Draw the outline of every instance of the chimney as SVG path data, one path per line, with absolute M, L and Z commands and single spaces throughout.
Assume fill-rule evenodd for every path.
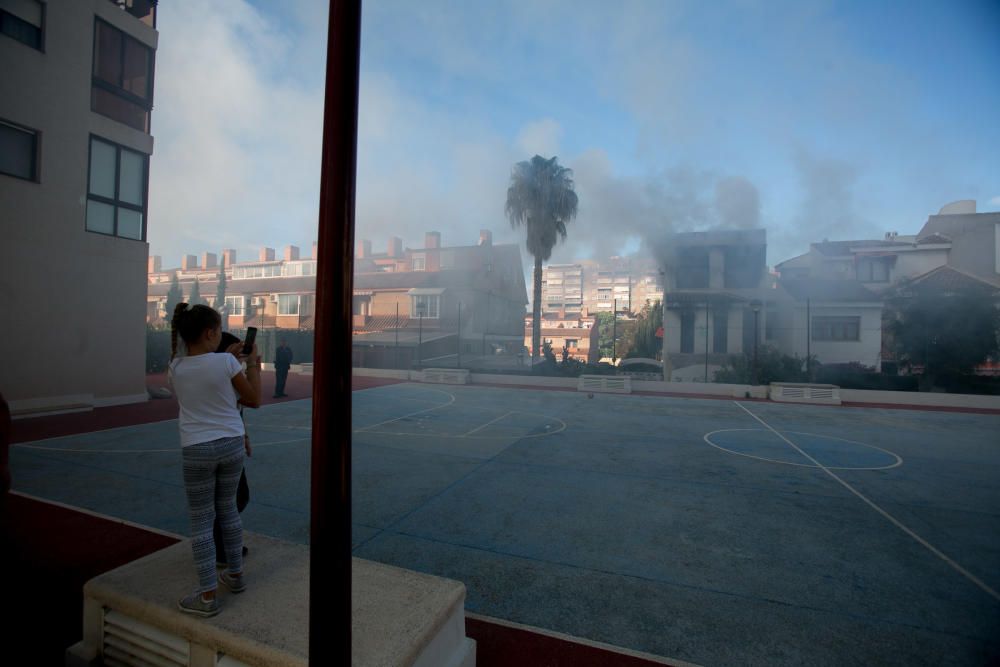
M 157 273 L 161 271 L 162 267 L 162 260 L 161 256 L 148 256 L 148 273 Z
M 318 257 L 318 246 L 317 242 L 313 242 L 312 244 L 311 253 L 311 259 L 316 260 Z
M 389 238 L 388 249 L 388 257 L 393 258 L 401 258 L 403 255 L 402 239 L 398 237 L 394 236 Z
M 284 250 L 284 261 L 294 261 L 299 260 L 300 256 L 300 250 L 297 246 L 289 245 Z
M 204 253 L 202 256 L 201 267 L 204 269 L 209 269 L 217 267 L 217 255 L 214 253 Z
M 230 267 L 237 262 L 236 249 L 224 249 L 222 252 L 222 262 L 224 267 Z
M 181 269 L 185 271 L 191 270 L 197 268 L 197 257 L 194 255 L 184 255 L 182 258 Z
M 263 262 L 266 261 L 274 261 L 275 257 L 275 250 L 272 248 L 262 247 L 259 254 L 259 261 Z
M 361 259 L 370 258 L 372 251 L 372 245 L 370 240 L 362 240 L 357 244 L 356 253 L 356 258 Z
M 440 232 L 427 232 L 425 235 L 425 249 L 437 249 L 441 247 L 441 236 Z
M 480 233 L 478 245 L 483 246 L 492 246 L 492 232 L 487 229 L 482 229 Z

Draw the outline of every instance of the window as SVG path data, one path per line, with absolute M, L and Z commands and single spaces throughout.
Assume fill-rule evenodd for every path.
M 439 318 L 439 296 L 433 295 L 415 295 L 411 297 L 411 317 Z
M 148 156 L 92 136 L 90 146 L 90 165 L 86 219 L 86 230 L 137 240 L 145 240 L 145 217 L 148 176 Z
M 245 297 L 241 296 L 225 297 L 225 305 L 229 315 L 238 316 L 244 316 Z
M 421 255 L 414 255 L 412 259 L 412 271 L 424 271 L 426 265 L 425 260 L 425 256 Z
M 812 341 L 860 341 L 860 316 L 813 316 L 812 321 Z
M 680 353 L 694 353 L 694 334 L 695 314 L 693 310 L 684 310 L 680 312 L 681 325 L 680 348 Z
M 300 310 L 300 299 L 299 295 L 291 294 L 282 294 L 278 296 L 278 315 L 298 315 Z
M 713 322 L 713 353 L 727 353 L 728 339 L 728 311 L 721 310 L 714 313 Z
M 0 0 L 0 33 L 41 51 L 43 47 L 43 26 L 44 6 L 36 0 Z
M 708 249 L 701 247 L 679 249 L 676 272 L 676 284 L 679 289 L 704 288 L 709 288 L 709 264 Z
M 153 75 L 153 50 L 130 36 L 98 19 L 95 24 L 91 109 L 141 131 L 149 133 L 149 113 L 152 107 Z
M 0 173 L 32 181 L 38 181 L 38 132 L 2 121 L 0 121 Z
M 856 280 L 863 282 L 888 282 L 890 269 L 888 258 L 859 258 L 856 267 Z

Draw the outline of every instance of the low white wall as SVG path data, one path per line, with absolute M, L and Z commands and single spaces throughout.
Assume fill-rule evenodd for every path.
M 1000 410 L 1000 396 L 935 393 L 903 392 L 869 390 L 841 389 L 840 394 L 842 401 L 864 403 L 878 403 L 935 407 L 955 407 Z
M 560 377 L 543 377 L 508 375 L 476 374 L 471 374 L 470 379 L 473 384 L 529 385 L 544 387 L 549 387 L 568 388 L 575 389 L 579 379 L 575 377 L 564 378 Z
M 1000 410 L 1000 396 L 840 389 L 840 398 L 844 402 L 926 407 L 955 407 Z M 672 394 L 698 394 L 738 399 L 746 397 L 747 393 L 754 398 L 768 398 L 768 385 L 755 386 L 734 384 L 649 381 L 632 379 L 631 384 L 632 390 Z M 472 373 L 469 378 L 472 384 L 514 385 L 576 389 L 579 378 L 542 377 L 507 375 L 479 374 Z M 353 373 L 358 376 L 389 378 L 418 382 L 422 382 L 422 372 L 401 370 L 354 368 Z

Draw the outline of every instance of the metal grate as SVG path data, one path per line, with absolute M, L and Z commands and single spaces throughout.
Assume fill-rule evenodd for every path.
M 118 612 L 108 609 L 104 615 L 103 642 L 102 652 L 104 664 L 113 667 L 124 665 L 131 667 L 181 667 L 189 665 L 190 649 L 189 642 Z
M 432 383 L 455 384 L 468 384 L 469 371 L 462 369 L 425 369 L 423 376 L 424 382 Z
M 578 381 L 578 391 L 616 393 L 631 393 L 631 385 L 630 378 L 625 376 L 609 376 L 581 375 Z

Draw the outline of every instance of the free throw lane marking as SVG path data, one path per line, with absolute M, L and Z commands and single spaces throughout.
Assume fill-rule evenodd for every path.
M 1000 601 L 1000 594 L 984 582 L 928 542 L 875 503 L 869 499 L 827 467 L 820 463 L 783 435 L 737 401 L 733 401 L 736 405 L 762 425 L 783 440 L 790 446 L 853 494 L 897 527 L 942 560 L 953 569 L 996 600 Z

